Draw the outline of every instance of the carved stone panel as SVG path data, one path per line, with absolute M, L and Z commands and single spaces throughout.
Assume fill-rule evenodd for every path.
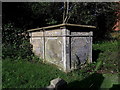
M 62 54 L 63 50 L 62 52 L 62 46 L 63 42 L 62 41 L 62 37 L 46 37 L 45 40 L 45 60 L 47 60 L 47 61 L 52 63 L 62 68 L 63 68 Z
M 91 50 L 90 52 L 91 48 L 91 44 L 92 46 L 91 41 L 91 37 L 71 37 L 71 68 L 77 69 L 75 68 L 77 68 L 83 64 L 87 63 L 85 62 L 90 62 L 91 60 L 91 54 L 90 56 L 91 52 L 90 54 Z
M 45 58 L 43 57 L 44 53 L 43 55 L 44 51 L 43 52 L 44 48 L 44 44 L 43 37 L 34 37 L 33 39 L 32 37 L 31 43 L 33 47 L 33 51 L 35 54 L 36 55 L 40 57 L 41 58 Z
M 77 69 L 86 63 L 88 63 L 92 62 L 92 31 L 88 30 L 84 31 L 85 30 L 78 30 L 82 28 L 75 29 L 71 27 L 71 29 L 66 28 L 68 27 L 63 27 L 61 28 L 56 28 L 48 30 L 44 30 L 32 32 L 30 33 L 31 39 L 30 37 L 30 42 L 33 46 L 33 51 L 35 54 L 35 55 L 39 56 L 39 57 L 44 59 L 44 61 L 54 64 L 60 68 L 58 69 L 61 69 L 66 72 L 68 72 L 74 69 Z

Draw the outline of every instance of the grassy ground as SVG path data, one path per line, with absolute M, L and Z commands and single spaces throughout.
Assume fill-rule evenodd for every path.
M 94 44 L 93 47 L 93 60 L 97 60 L 97 62 L 102 61 L 102 64 L 99 70 L 98 71 L 98 72 L 105 73 L 116 73 L 120 70 L 118 70 L 118 65 L 119 59 L 118 61 L 119 57 L 118 59 L 118 53 L 119 49 L 118 46 L 119 46 L 117 41 L 112 41 L 110 42 L 105 42 L 97 44 Z
M 16 61 L 4 60 L 3 63 L 3 88 L 6 87 L 4 88 L 8 87 L 13 88 L 11 87 L 18 88 L 32 88 L 37 87 L 37 88 L 41 87 L 45 87 L 45 86 L 49 85 L 50 80 L 55 79 L 53 78 L 58 78 L 58 77 L 62 78 L 68 82 L 71 82 L 75 80 L 81 80 L 83 78 L 82 75 L 77 73 L 78 72 L 67 74 L 66 74 L 63 72 L 59 70 L 54 66 L 48 65 L 49 64 L 44 64 L 39 62 L 35 63 L 27 62 L 29 61 L 25 61 L 19 60 L 21 61 Z
M 67 81 L 68 85 L 68 87 L 90 88 L 113 88 L 118 87 L 118 84 L 120 84 L 118 81 L 119 77 L 117 76 L 120 74 L 118 68 L 118 42 L 116 41 L 114 41 L 109 42 L 105 42 L 93 45 L 93 63 L 88 65 L 80 70 L 72 72 L 67 74 L 59 70 L 54 66 L 42 63 L 43 62 L 31 62 L 23 60 L 13 60 L 9 58 L 6 59 L 2 61 L 3 65 L 2 67 L 3 72 L 2 74 L 3 88 L 39 88 L 48 86 L 50 81 L 51 80 L 55 78 L 59 77 Z

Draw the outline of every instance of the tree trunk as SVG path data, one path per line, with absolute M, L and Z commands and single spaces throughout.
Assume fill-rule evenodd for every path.
M 67 23 L 66 22 L 68 18 L 69 14 L 68 9 L 69 11 L 69 2 L 64 2 L 64 6 L 63 19 L 63 23 Z

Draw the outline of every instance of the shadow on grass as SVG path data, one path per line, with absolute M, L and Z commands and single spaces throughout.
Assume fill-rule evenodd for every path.
M 96 50 L 92 50 L 92 55 L 93 63 L 95 61 L 96 62 L 99 57 L 99 54 L 102 52 L 104 52 L 98 49 Z
M 68 84 L 68 88 L 77 88 L 75 89 L 79 88 L 77 89 L 84 88 L 88 88 L 99 89 L 104 79 L 103 75 L 101 74 L 95 73 L 82 80 L 81 81 L 77 81 L 77 80 Z
M 120 90 L 120 84 L 115 84 L 112 86 L 113 87 L 108 90 Z

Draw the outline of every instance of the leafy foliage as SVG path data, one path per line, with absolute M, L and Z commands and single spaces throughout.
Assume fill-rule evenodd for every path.
M 3 43 L 10 44 L 20 45 L 18 44 L 22 42 L 20 41 L 22 38 L 23 37 L 18 35 L 22 33 L 22 30 L 20 28 L 14 27 L 14 24 L 13 23 L 9 23 L 4 25 L 3 24 L 3 28 L 2 37 Z
M 30 3 L 24 2 L 26 3 L 3 3 L 3 23 L 11 22 L 15 22 L 19 27 L 21 26 L 25 28 L 32 28 L 44 26 L 47 26 L 47 23 L 51 24 L 54 20 L 55 22 L 52 24 L 62 23 L 63 12 L 64 8 L 63 2 L 59 3 L 55 2 L 49 3 L 51 2 L 28 2 Z M 114 22 L 110 20 L 114 20 L 113 16 L 114 13 L 117 9 L 117 3 L 109 2 L 75 2 L 71 2 L 69 8 L 69 13 L 71 17 L 70 18 L 68 22 L 69 23 L 84 24 L 91 25 L 95 25 L 97 24 L 96 17 L 102 14 L 104 14 L 105 15 L 107 20 L 108 20 L 107 23 L 111 23 Z M 11 13 L 7 12 L 9 11 L 13 12 Z M 109 26 L 111 25 L 109 24 L 108 24 Z M 24 22 L 21 22 L 22 21 Z
M 30 43 L 24 40 L 18 47 L 18 45 L 16 46 L 15 44 L 11 45 L 7 45 L 3 44 L 2 49 L 3 53 L 2 51 L 2 58 L 4 59 L 5 58 L 9 58 L 7 57 L 12 58 L 24 58 L 22 59 L 27 58 L 29 60 L 31 60 L 31 58 L 34 54 L 32 52 L 32 48 L 30 44 L 28 44 Z
M 25 33 L 27 29 L 45 26 L 55 24 L 59 24 L 63 22 L 62 20 L 63 20 L 64 3 L 63 2 L 59 3 L 55 2 L 49 3 L 51 2 L 25 2 L 17 3 L 19 2 L 14 3 L 10 2 L 11 3 L 5 2 L 3 4 L 3 33 L 2 31 L 3 38 L 2 36 L 3 42 L 3 47 L 10 48 L 11 50 L 15 48 L 17 49 L 15 50 L 19 50 L 23 43 L 26 43 L 23 41 L 28 40 L 27 35 L 27 34 L 22 35 Z M 68 23 L 82 24 L 93 25 L 97 26 L 97 30 L 94 33 L 94 38 L 96 41 L 101 40 L 105 40 L 105 38 L 110 37 L 109 31 L 110 32 L 113 25 L 115 21 L 114 13 L 117 9 L 117 3 L 107 2 L 101 3 L 94 2 L 96 3 L 86 2 L 70 2 L 69 11 L 70 19 L 69 17 Z M 25 49 L 23 47 L 22 53 Z M 26 50 L 28 50 L 27 48 Z
M 3 25 L 3 30 L 2 34 L 3 34 L 2 38 L 3 40 L 2 49 L 3 53 L 2 51 L 2 57 L 5 58 L 7 57 L 14 58 L 20 57 L 25 58 L 28 56 L 34 55 L 33 54 L 31 48 L 32 50 L 32 46 L 30 44 L 28 38 L 27 40 L 27 36 L 22 35 L 22 31 L 24 31 L 19 28 L 15 27 L 14 28 L 14 24 L 10 23 L 7 24 Z
M 116 11 L 118 10 L 117 7 L 118 4 L 117 3 L 109 2 L 110 3 L 106 2 L 99 3 L 97 2 L 92 3 L 90 2 L 82 2 L 80 3 L 72 3 L 73 6 L 74 4 L 73 10 L 71 10 L 71 18 L 69 20 L 70 23 L 82 24 L 89 25 L 93 25 L 97 27 L 96 31 L 94 31 L 94 41 L 104 40 L 108 40 L 111 39 L 110 32 L 112 31 L 112 27 L 113 27 L 116 21 L 116 18 L 118 18 L 115 14 Z
M 52 20 L 53 21 L 57 22 L 53 24 L 60 23 L 62 22 L 60 22 L 61 20 L 62 14 L 60 13 L 63 13 L 59 10 L 60 8 L 62 3 L 56 3 L 52 2 L 54 3 L 44 2 L 32 2 L 34 3 L 30 2 L 29 3 L 27 2 L 23 2 L 25 3 L 20 2 L 22 3 L 3 3 L 3 24 L 9 23 L 10 22 L 14 22 L 16 26 L 25 29 L 23 30 L 37 27 L 46 26 L 48 22 L 49 23 L 51 24 Z M 58 16 L 60 17 L 55 17 Z

